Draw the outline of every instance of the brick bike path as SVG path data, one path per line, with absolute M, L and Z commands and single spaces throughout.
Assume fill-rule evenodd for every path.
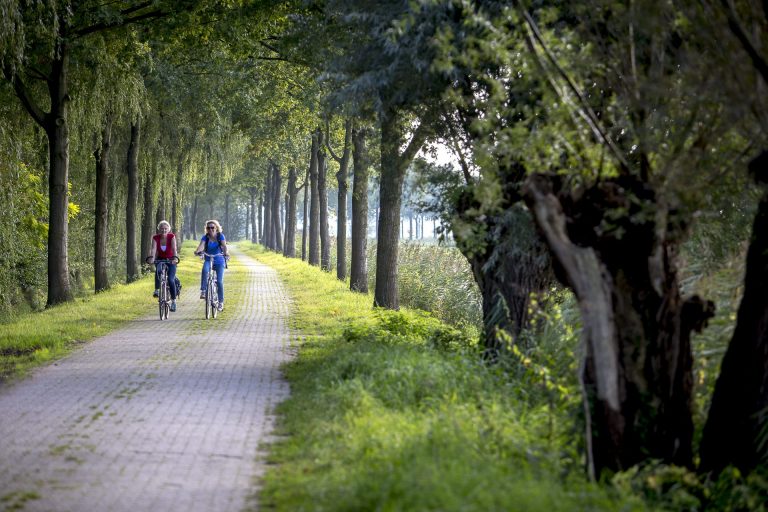
M 288 386 L 279 373 L 279 365 L 289 357 L 288 298 L 274 270 L 236 252 L 234 257 L 248 277 L 236 304 L 225 276 L 226 307 L 216 320 L 204 320 L 204 302 L 199 299 L 199 283 L 184 283 L 178 310 L 162 323 L 158 318 L 156 301 L 146 306 L 152 313 L 88 344 L 62 360 L 34 372 L 32 376 L 0 389 L 0 510 L 97 512 L 114 511 L 233 511 L 257 509 L 253 490 L 264 467 L 259 445 L 270 440 L 273 407 L 288 395 Z M 229 283 L 234 269 L 230 264 Z

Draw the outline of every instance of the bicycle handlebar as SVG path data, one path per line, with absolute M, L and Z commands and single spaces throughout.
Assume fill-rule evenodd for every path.
M 216 257 L 220 256 L 224 257 L 225 261 L 225 268 L 228 268 L 227 260 L 229 259 L 229 256 L 221 253 L 217 254 L 212 254 L 202 251 L 200 252 L 195 252 L 194 254 L 199 256 L 202 258 L 209 258 L 212 260 Z
M 161 263 L 173 263 L 175 259 L 175 262 L 177 265 L 180 261 L 180 258 L 178 256 L 174 256 L 174 257 L 170 259 L 164 258 L 166 259 L 159 259 L 153 258 L 150 256 L 145 259 L 145 263 L 150 264 L 149 260 L 152 259 L 154 264 Z

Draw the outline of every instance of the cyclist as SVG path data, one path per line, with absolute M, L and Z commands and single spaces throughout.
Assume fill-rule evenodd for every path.
M 151 252 L 147 259 L 148 263 L 153 263 L 156 259 L 171 260 L 167 265 L 168 288 L 171 296 L 171 302 L 170 311 L 176 311 L 177 307 L 176 303 L 177 293 L 175 279 L 178 260 L 178 252 L 175 234 L 171 232 L 171 225 L 165 220 L 161 220 L 157 226 L 158 234 L 153 235 L 153 241 L 151 245 Z M 157 263 L 156 265 L 154 298 L 159 295 L 160 279 Z
M 195 251 L 196 256 L 205 253 L 217 256 L 213 259 L 213 269 L 216 273 L 216 277 L 218 288 L 218 310 L 222 312 L 224 305 L 224 289 L 223 282 L 225 262 L 229 257 L 226 240 L 219 222 L 215 220 L 208 220 L 205 224 L 205 233 Z M 206 287 L 209 271 L 210 273 L 210 259 L 205 258 L 202 271 L 201 280 L 201 299 L 206 299 Z

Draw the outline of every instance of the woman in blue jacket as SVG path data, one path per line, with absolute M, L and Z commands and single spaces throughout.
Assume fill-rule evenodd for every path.
M 201 239 L 199 244 L 195 251 L 196 256 L 205 253 L 212 255 L 216 255 L 213 259 L 213 269 L 216 273 L 218 288 L 219 311 L 223 310 L 224 300 L 224 287 L 223 282 L 225 263 L 229 256 L 225 238 L 220 223 L 215 220 L 209 220 L 205 222 L 205 233 Z M 205 300 L 206 296 L 205 290 L 210 269 L 211 260 L 205 257 L 201 278 L 201 293 L 200 298 Z

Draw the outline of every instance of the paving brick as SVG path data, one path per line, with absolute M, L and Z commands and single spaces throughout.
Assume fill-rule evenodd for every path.
M 288 297 L 274 270 L 234 251 L 248 277 L 238 305 L 230 299 L 217 319 L 204 323 L 204 304 L 195 285 L 184 286 L 178 309 L 165 323 L 157 319 L 156 304 L 148 301 L 147 309 L 153 312 L 112 333 L 91 342 L 64 359 L 36 371 L 30 377 L 0 389 L 0 510 L 10 509 L 22 502 L 24 511 L 237 511 L 252 507 L 256 479 L 264 470 L 258 445 L 269 441 L 274 422 L 273 407 L 288 395 L 288 385 L 282 378 L 278 366 L 289 358 Z

